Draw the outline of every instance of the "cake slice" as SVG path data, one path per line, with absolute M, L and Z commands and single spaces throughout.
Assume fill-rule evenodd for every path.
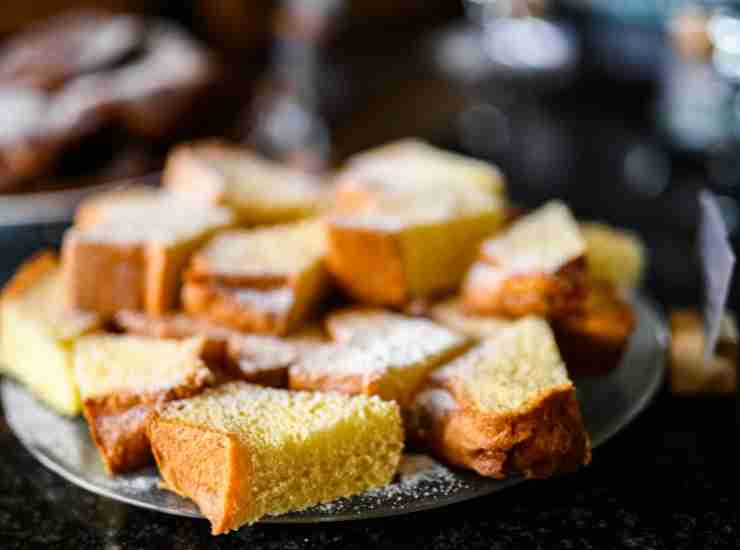
M 582 234 L 586 242 L 587 248 L 586 259 L 590 277 L 597 282 L 611 285 L 618 289 L 633 289 L 639 285 L 645 271 L 646 257 L 645 245 L 637 234 L 627 230 L 615 228 L 605 224 L 590 222 L 580 224 Z
M 120 310 L 142 310 L 156 316 L 177 307 L 182 273 L 193 252 L 214 233 L 232 224 L 232 214 L 226 209 L 201 205 L 164 193 L 156 193 L 147 201 L 136 193 L 135 205 L 126 205 L 113 200 L 109 204 L 101 200 L 96 208 L 92 206 L 82 215 L 83 226 L 71 228 L 65 233 L 62 252 L 68 304 L 73 307 L 94 311 L 103 315 L 111 315 Z
M 132 185 L 97 193 L 83 200 L 76 209 L 74 216 L 74 226 L 83 228 L 124 217 L 134 217 L 139 215 L 140 211 L 157 207 L 161 199 L 172 196 L 162 193 L 158 188 L 142 185 Z
M 403 407 L 408 404 L 427 375 L 436 368 L 460 354 L 470 346 L 468 339 L 428 320 L 411 318 L 379 310 L 351 310 L 331 317 L 328 323 L 329 331 L 338 343 L 320 347 L 305 354 L 289 368 L 289 385 L 290 389 L 332 391 L 350 394 L 378 395 L 383 399 L 396 401 Z
M 323 207 L 324 193 L 319 179 L 311 175 L 265 159 L 250 151 L 218 140 L 209 140 L 177 146 L 169 155 L 163 177 L 164 185 L 175 192 L 233 209 L 242 224 L 259 225 L 292 221 L 314 215 Z
M 636 320 L 632 306 L 619 297 L 613 287 L 594 283 L 589 289 L 587 298 L 581 311 L 553 320 L 553 328 L 558 346 L 567 366 L 569 374 L 573 376 L 596 375 L 605 374 L 619 366 L 630 336 L 635 328 Z
M 434 372 L 414 400 L 409 417 L 409 431 L 412 439 L 426 446 L 443 459 L 455 465 L 471 469 L 484 476 L 500 478 L 512 473 L 520 473 L 528 477 L 540 478 L 572 470 L 590 461 L 590 439 L 583 425 L 574 387 L 568 376 L 549 326 L 542 319 L 522 319 L 493 338 L 484 341 L 454 361 Z
M 76 415 L 81 412 L 81 404 L 73 369 L 71 352 L 75 342 L 80 336 L 97 330 L 102 323 L 96 314 L 67 310 L 64 306 L 63 281 L 56 256 L 50 252 L 43 252 L 36 255 L 21 266 L 3 291 L 0 301 L 0 336 L 3 355 L 0 365 L 10 374 L 22 382 L 42 401 L 61 414 Z
M 511 319 L 487 315 L 482 315 L 466 312 L 459 297 L 455 297 L 444 300 L 433 305 L 429 311 L 430 317 L 440 324 L 457 332 L 478 340 L 482 340 L 496 336 L 504 329 L 512 326 L 516 321 Z
M 290 341 L 264 335 L 247 334 L 181 313 L 155 317 L 138 312 L 122 311 L 114 317 L 117 325 L 129 333 L 157 338 L 168 338 L 179 339 L 199 337 L 204 340 L 202 355 L 204 361 L 211 367 L 219 368 L 228 376 L 257 384 L 278 387 L 287 386 L 287 369 L 298 357 L 299 342 L 295 345 Z
M 324 226 L 318 222 L 303 222 L 255 230 L 230 231 L 216 237 L 193 258 L 183 293 L 184 309 L 190 313 L 239 330 L 282 335 L 293 331 L 309 318 L 328 291 L 329 281 L 324 264 L 326 244 Z
M 108 334 L 84 336 L 77 341 L 74 351 L 74 368 L 82 399 L 84 412 L 93 440 L 110 475 L 131 471 L 150 463 L 152 458 L 145 430 L 147 416 L 156 404 L 171 400 L 192 396 L 213 381 L 213 376 L 201 359 L 204 340 L 197 338 L 180 341 Z
M 422 299 L 452 290 L 458 285 L 475 257 L 478 245 L 504 222 L 505 210 L 503 202 L 496 197 L 473 191 L 464 194 L 448 188 L 417 194 L 404 194 L 382 198 L 378 206 L 349 213 L 338 213 L 328 220 L 328 248 L 327 263 L 334 276 L 349 294 L 356 300 L 377 305 L 401 306 L 418 299 Z
M 464 307 L 469 312 L 510 317 L 519 317 L 527 315 L 550 316 L 562 315 L 579 310 L 586 294 L 586 273 L 585 256 L 587 247 L 575 220 L 567 207 L 559 202 L 551 202 L 515 222 L 500 234 L 493 237 L 482 244 L 478 261 L 473 265 L 464 282 L 462 292 Z
M 388 484 L 392 479 L 401 458 L 403 435 L 398 405 L 373 398 L 302 392 L 263 388 L 242 382 L 236 382 L 207 391 L 196 397 L 166 404 L 150 418 L 148 434 L 160 472 L 168 488 L 194 501 L 211 523 L 213 534 L 221 534 L 254 522 L 265 516 L 298 510 Z
M 376 207 L 386 196 L 396 194 L 433 194 L 436 189 L 453 190 L 461 194 L 478 193 L 503 196 L 505 184 L 503 176 L 496 167 L 482 161 L 436 148 L 422 141 L 414 139 L 402 139 L 350 157 L 335 179 L 336 189 L 336 206 L 343 210 L 355 210 L 359 208 Z

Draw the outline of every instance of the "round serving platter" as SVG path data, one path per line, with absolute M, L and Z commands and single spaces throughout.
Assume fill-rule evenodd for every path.
M 112 478 L 107 475 L 83 419 L 62 418 L 41 404 L 17 383 L 5 379 L 1 394 L 7 423 L 29 452 L 45 466 L 70 481 L 92 492 L 134 505 L 171 514 L 192 517 L 203 517 L 192 502 L 159 488 L 159 478 L 154 468 Z M 473 473 L 445 467 L 426 455 L 408 454 L 404 456 L 397 479 L 389 486 L 298 512 L 267 518 L 261 521 L 280 523 L 303 523 L 352 520 L 403 514 L 442 506 L 494 492 L 523 481 L 517 477 L 501 481 L 484 478 Z M 594 447 L 602 444 L 625 427 L 651 400 L 662 383 L 667 335 L 662 319 L 653 305 L 645 298 L 637 297 L 633 299 L 638 322 L 620 367 L 605 377 L 576 380 L 577 392 L 586 426 L 591 436 Z

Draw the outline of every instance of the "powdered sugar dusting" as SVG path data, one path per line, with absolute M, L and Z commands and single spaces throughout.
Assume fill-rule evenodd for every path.
M 350 513 L 357 508 L 356 499 L 362 499 L 362 508 L 367 512 L 391 508 L 402 509 L 412 503 L 422 500 L 454 496 L 470 485 L 464 480 L 444 465 L 425 454 L 406 453 L 403 457 L 394 482 L 386 486 L 370 490 L 358 496 L 351 499 L 344 498 L 312 508 L 311 511 L 334 515 L 345 513 Z

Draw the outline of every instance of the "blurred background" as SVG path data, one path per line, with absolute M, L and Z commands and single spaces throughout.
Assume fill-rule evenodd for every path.
M 0 25 L 0 282 L 33 249 L 58 242 L 73 205 L 86 193 L 123 178 L 156 174 L 171 143 L 204 135 L 223 135 L 311 171 L 327 171 L 351 153 L 395 138 L 414 136 L 497 163 L 509 177 L 511 196 L 526 207 L 556 196 L 568 201 L 580 217 L 603 220 L 639 230 L 653 253 L 648 288 L 665 305 L 697 303 L 702 289 L 693 242 L 697 224 L 697 190 L 706 187 L 714 191 L 736 244 L 740 215 L 740 2 L 671 0 L 263 0 L 190 0 L 177 3 L 139 0 L 38 0 L 5 3 Z

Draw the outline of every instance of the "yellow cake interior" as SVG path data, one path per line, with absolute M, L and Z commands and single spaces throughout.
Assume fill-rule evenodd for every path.
M 80 337 L 74 348 L 74 367 L 82 399 L 119 394 L 145 393 L 166 390 L 198 380 L 208 379 L 212 376 L 201 359 L 205 339 L 199 337 L 182 340 L 170 340 L 138 336 L 105 334 Z
M 510 327 L 503 330 L 495 337 L 480 344 L 437 372 L 432 376 L 450 379 L 458 392 L 480 410 L 497 413 L 514 410 L 541 396 L 546 391 L 553 388 L 572 385 L 558 349 L 552 331 L 545 320 L 534 318 L 526 318 L 516 322 Z
M 248 461 L 253 477 L 248 485 L 249 494 L 234 495 L 241 502 L 232 529 L 253 522 L 266 514 L 280 514 L 351 495 L 390 483 L 400 460 L 403 440 L 400 416 L 397 405 L 375 398 L 277 390 L 236 382 L 207 391 L 196 397 L 167 404 L 159 415 L 162 422 L 172 422 L 231 435 L 238 439 L 239 451 Z M 207 460 L 193 449 L 192 460 Z
M 0 304 L 0 336 L 2 343 L 4 368 L 28 387 L 36 396 L 62 414 L 75 415 L 81 413 L 81 404 L 73 370 L 71 351 L 76 338 L 99 327 L 100 321 L 97 316 L 86 313 L 67 311 L 63 305 L 63 283 L 60 271 L 55 268 L 39 276 L 33 285 L 18 294 L 3 298 Z

